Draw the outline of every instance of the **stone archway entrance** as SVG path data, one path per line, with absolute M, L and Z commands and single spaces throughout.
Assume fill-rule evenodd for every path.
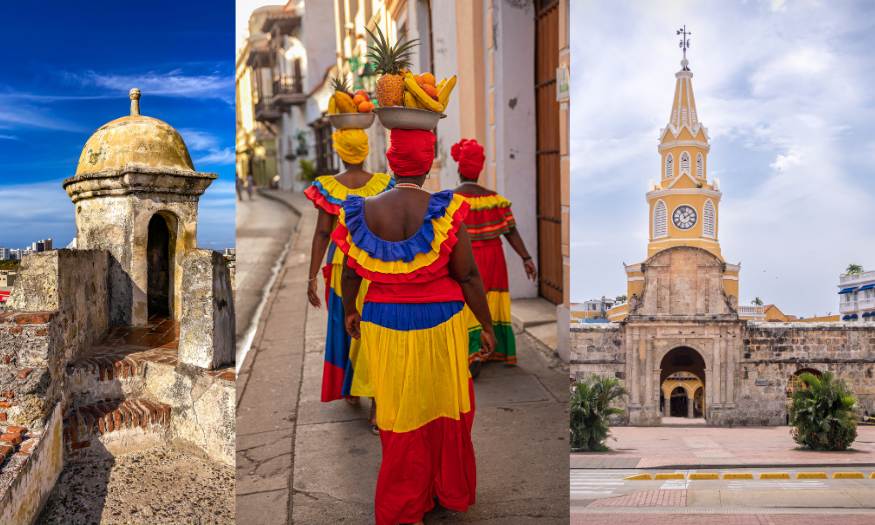
M 660 405 L 662 417 L 674 417 L 691 419 L 705 417 L 705 394 L 706 368 L 704 359 L 697 351 L 689 347 L 678 347 L 668 352 L 663 358 L 660 364 Z
M 160 214 L 154 214 L 150 220 L 148 227 L 147 250 L 147 294 L 148 314 L 149 318 L 156 317 L 170 318 L 172 314 L 174 246 L 173 245 L 173 234 L 167 219 Z

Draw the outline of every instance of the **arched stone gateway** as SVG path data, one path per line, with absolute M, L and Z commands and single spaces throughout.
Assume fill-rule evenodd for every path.
M 685 418 L 704 417 L 704 392 L 706 373 L 706 364 L 704 358 L 693 348 L 682 346 L 671 350 L 664 355 L 660 363 L 660 397 L 661 416 L 666 417 L 681 417 Z M 697 417 L 697 403 L 699 408 Z

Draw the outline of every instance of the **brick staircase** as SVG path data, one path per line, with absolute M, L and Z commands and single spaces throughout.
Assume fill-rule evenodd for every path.
M 148 398 L 145 391 L 146 371 L 148 366 L 176 366 L 178 328 L 171 320 L 153 319 L 148 326 L 140 328 L 115 328 L 100 345 L 67 366 L 68 407 L 64 415 L 64 433 L 65 451 L 68 457 L 74 458 L 105 449 L 111 452 L 137 447 L 148 447 L 165 441 L 170 427 L 171 406 Z

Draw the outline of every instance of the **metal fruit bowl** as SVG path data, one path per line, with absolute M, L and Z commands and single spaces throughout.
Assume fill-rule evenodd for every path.
M 388 129 L 414 129 L 431 130 L 435 129 L 440 119 L 445 118 L 445 114 L 422 109 L 402 107 L 401 106 L 380 107 L 374 110 L 383 126 Z
M 334 128 L 339 129 L 367 129 L 373 124 L 375 117 L 374 113 L 370 112 L 366 113 L 347 113 L 329 114 L 328 118 Z

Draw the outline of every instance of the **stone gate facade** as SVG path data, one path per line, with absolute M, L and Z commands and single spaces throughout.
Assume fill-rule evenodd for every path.
M 736 298 L 726 295 L 722 283 L 722 262 L 714 255 L 695 247 L 675 247 L 658 253 L 640 265 L 644 283 L 641 297 L 634 296 L 629 305 L 629 313 L 621 323 L 581 324 L 572 327 L 572 374 L 577 379 L 593 374 L 620 378 L 628 391 L 625 422 L 634 425 L 657 425 L 667 413 L 662 385 L 671 373 L 680 370 L 692 370 L 704 384 L 704 417 L 711 425 L 786 425 L 788 393 L 793 379 L 800 371 L 831 372 L 846 381 L 859 400 L 861 414 L 875 414 L 875 323 L 778 323 L 746 321 L 738 318 Z

